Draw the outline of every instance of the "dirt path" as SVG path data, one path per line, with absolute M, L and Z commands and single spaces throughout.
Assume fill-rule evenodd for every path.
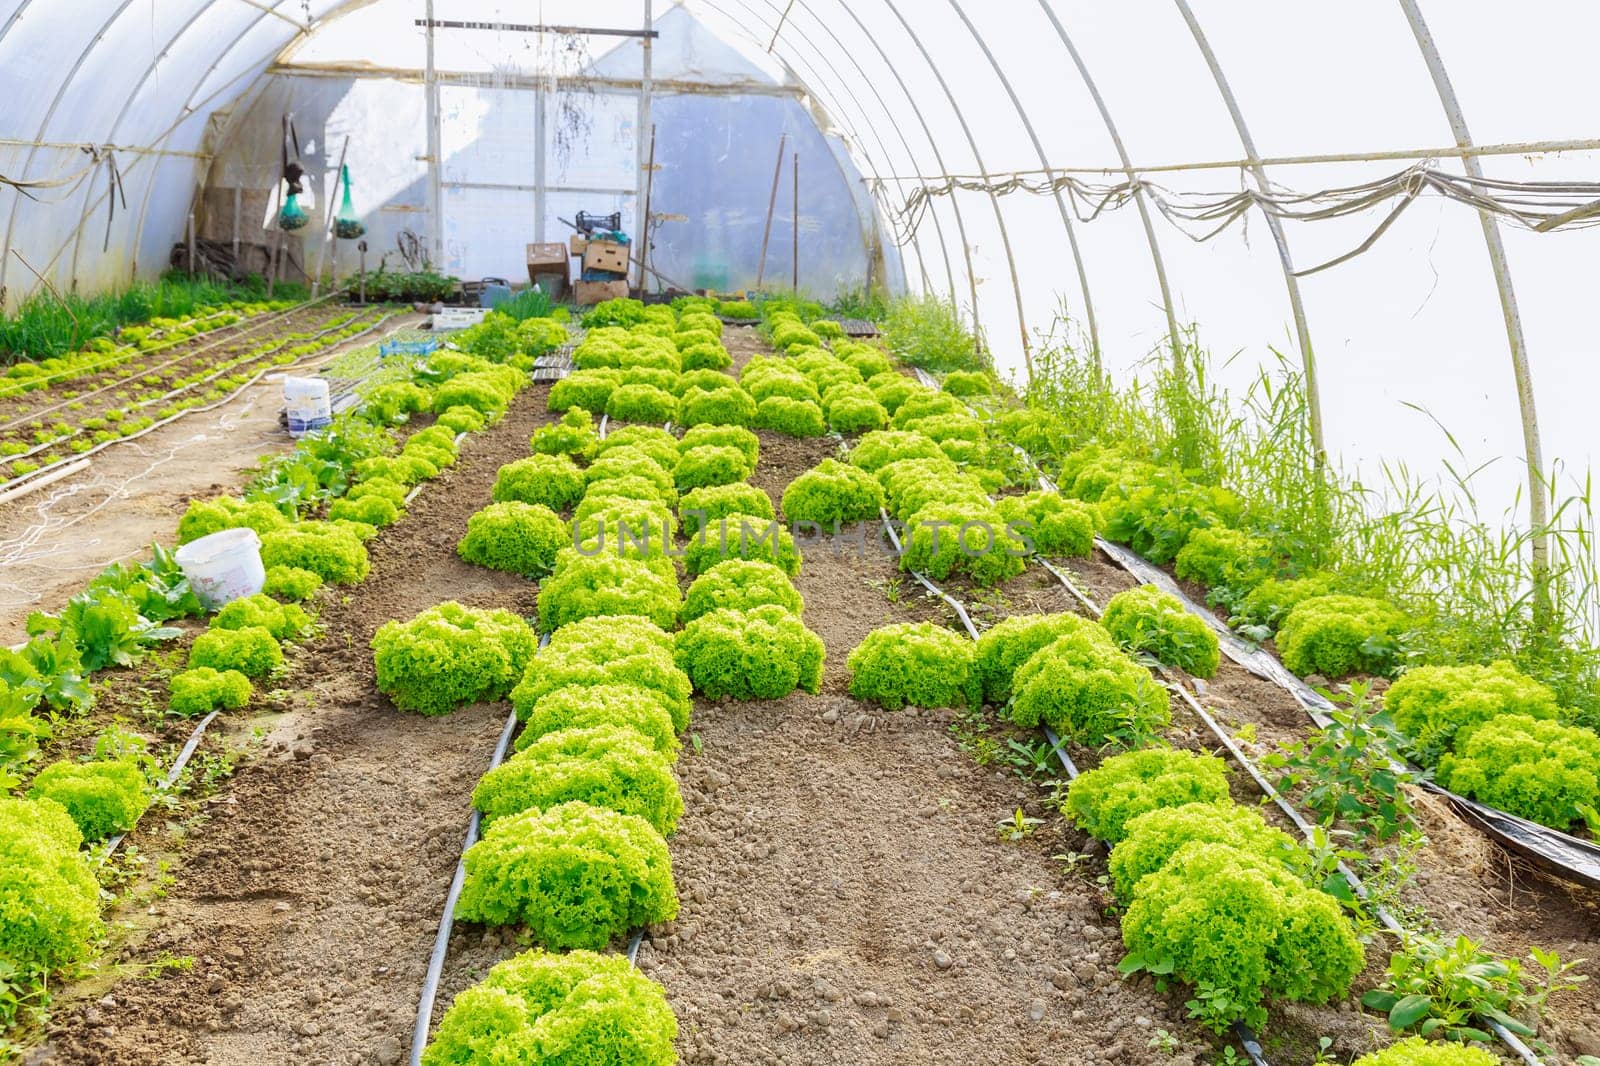
M 94 456 L 89 470 L 0 506 L 0 646 L 26 639 L 25 619 L 32 610 L 56 611 L 106 565 L 146 553 L 151 542 L 173 543 L 178 522 L 190 499 L 236 491 L 261 456 L 287 450 L 294 444 L 276 421 L 282 402 L 282 386 L 264 379 L 213 411 L 189 415 L 137 439 L 123 442 Z M 317 363 L 349 349 L 376 343 L 374 335 L 318 352 Z M 383 326 L 383 334 L 417 323 L 416 315 L 393 318 Z
M 393 1063 L 402 1058 L 428 954 L 470 809 L 470 791 L 485 767 L 506 713 L 505 705 L 477 706 L 435 720 L 398 712 L 375 692 L 368 641 L 379 625 L 447 599 L 532 613 L 536 589 L 518 577 L 462 564 L 454 554 L 469 515 L 487 502 L 499 466 L 527 454 L 531 430 L 546 421 L 544 386 L 525 390 L 502 423 L 466 441 L 458 465 L 424 489 L 404 520 L 372 543 L 372 574 L 361 586 L 323 598 L 322 635 L 296 653 L 284 701 L 291 709 L 271 724 L 267 758 L 245 769 L 200 835 L 171 893 L 152 910 L 156 927 L 135 958 L 193 958 L 192 970 L 172 970 L 158 980 L 124 980 L 101 1002 L 61 1018 L 54 1038 L 37 1062 L 136 1064 Z
M 688 1063 L 1023 1063 L 1171 1061 L 1146 1046 L 1156 1028 L 1169 1029 L 1188 1047 L 1199 1047 L 1164 996 L 1120 981 L 1114 967 L 1121 954 L 1115 922 L 1102 917 L 1098 900 L 1049 857 L 1061 842 L 1047 831 L 1018 844 L 1000 842 L 996 824 L 1038 797 L 1013 774 L 976 768 L 949 736 L 950 711 L 886 713 L 848 697 L 845 657 L 868 631 L 889 622 L 940 616 L 940 607 L 909 591 L 888 556 L 818 545 L 808 550 L 796 585 L 807 601 L 806 620 L 828 646 L 823 692 L 771 702 L 697 703 L 693 725 L 701 751 L 686 747 L 680 766 L 688 812 L 670 843 L 684 912 L 643 946 L 639 965 L 664 984 L 681 1026 L 680 1052 Z M 778 502 L 784 485 L 838 447 L 830 438 L 805 441 L 762 432 L 761 462 L 752 480 Z

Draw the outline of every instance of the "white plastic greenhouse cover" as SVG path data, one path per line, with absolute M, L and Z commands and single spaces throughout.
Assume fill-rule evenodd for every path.
M 1356 186 L 1430 159 L 1438 172 L 1520 182 L 1579 181 L 1596 174 L 1591 44 L 1600 28 L 1600 4 L 1543 0 L 1508 10 L 1485 0 L 1353 0 L 1333 6 L 1241 0 L 686 0 L 684 7 L 755 65 L 799 84 L 823 132 L 837 135 L 886 235 L 895 233 L 911 192 L 958 174 L 967 188 L 935 197 L 901 251 L 908 287 L 953 297 L 980 324 L 1001 368 L 1020 374 L 1026 346 L 1063 310 L 1122 376 L 1163 345 L 1173 325 L 1196 324 L 1200 343 L 1228 361 L 1223 383 L 1239 387 L 1278 351 L 1297 366 L 1314 350 L 1329 451 L 1351 469 L 1399 461 L 1422 473 L 1492 461 L 1476 483 L 1489 513 L 1526 499 L 1528 431 L 1536 407 L 1546 471 L 1558 464 L 1568 484 L 1593 462 L 1597 436 L 1589 408 L 1600 387 L 1588 310 L 1598 238 L 1584 227 L 1542 232 L 1490 220 L 1471 205 L 1424 192 L 1357 256 L 1295 282 L 1289 273 L 1359 249 L 1398 205 L 1392 198 L 1339 217 L 1272 223 L 1258 207 L 1208 241 L 1196 241 L 1153 206 L 1162 196 L 1273 188 L 1289 194 Z M 12 250 L 0 268 L 10 303 L 37 285 L 32 268 L 58 283 L 101 288 L 164 265 L 229 119 L 243 112 L 279 56 L 303 62 L 368 0 L 0 0 L 0 175 L 13 180 L 69 179 L 24 195 L 0 185 L 0 245 Z M 639 27 L 644 5 L 620 0 L 530 3 L 435 0 L 437 18 Z M 993 191 L 1015 175 L 1112 185 L 1137 175 L 1149 186 L 1085 221 L 1086 205 L 1046 191 Z M 415 71 L 422 60 L 421 0 L 377 0 L 385 19 L 386 65 Z M 439 34 L 440 46 L 476 50 L 479 70 L 516 69 L 490 42 Z M 113 222 L 105 221 L 111 148 L 122 181 Z M 747 152 L 770 159 L 765 141 Z

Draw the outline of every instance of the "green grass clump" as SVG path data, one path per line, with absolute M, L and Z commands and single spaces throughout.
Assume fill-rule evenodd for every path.
M 100 915 L 100 888 L 84 854 L 80 850 L 84 837 L 67 809 L 50 799 L 23 799 L 0 794 L 0 915 L 0 962 L 15 968 L 19 975 L 44 974 L 86 958 L 103 931 Z
M 746 611 L 759 606 L 774 604 L 799 617 L 803 611 L 803 599 L 782 570 L 770 563 L 756 560 L 733 559 L 716 564 L 695 579 L 686 593 L 680 617 L 685 624 L 716 610 L 727 609 Z
M 1110 637 L 1100 625 L 1078 615 L 1067 613 L 1036 615 L 1011 615 L 981 634 L 975 648 L 974 669 L 981 683 L 985 700 L 997 706 L 1005 704 L 1011 697 L 1014 674 L 1033 654 L 1061 637 L 1076 634 L 1105 645 L 1109 650 L 1113 647 Z
M 536 579 L 549 573 L 559 552 L 570 545 L 572 535 L 566 523 L 547 507 L 514 501 L 490 504 L 469 517 L 467 533 L 458 544 L 458 555 L 467 562 Z
M 1153 735 L 1170 722 L 1169 693 L 1152 678 L 1148 670 L 1111 645 L 1082 632 L 1060 637 L 1031 656 L 1014 674 L 1010 715 L 1018 725 L 1031 726 L 1046 723 L 1060 734 L 1086 746 L 1099 747 L 1113 741 L 1136 744 Z
M 583 471 L 567 456 L 543 454 L 513 461 L 500 467 L 492 491 L 492 499 L 496 502 L 514 501 L 543 507 L 557 512 L 569 509 L 583 497 L 586 481 Z
M 1600 737 L 1591 730 L 1518 714 L 1505 714 L 1462 729 L 1456 736 L 1455 751 L 1440 758 L 1436 780 L 1451 790 L 1544 825 L 1564 829 L 1582 818 L 1580 807 L 1600 807 Z
M 745 610 L 719 609 L 702 615 L 688 623 L 676 638 L 676 662 L 688 674 L 696 691 L 708 699 L 730 696 L 736 699 L 779 699 L 798 688 L 814 694 L 820 691 L 821 671 L 825 653 L 822 640 L 805 627 L 797 616 L 779 605 L 762 605 Z
M 1277 643 L 1284 665 L 1300 676 L 1317 673 L 1334 680 L 1358 672 L 1383 676 L 1392 670 L 1399 656 L 1401 639 L 1409 624 L 1404 614 L 1386 602 L 1366 597 L 1331 595 L 1303 600 L 1286 615 L 1277 633 Z
M 50 799 L 65 808 L 87 841 L 95 841 L 132 829 L 148 805 L 150 798 L 150 783 L 140 763 L 131 757 L 88 762 L 60 761 L 46 766 L 35 776 L 28 793 L 31 799 Z
M 475 1066 L 486 1063 L 566 1063 L 587 1066 L 673 1066 L 678 1060 L 674 1045 L 679 1028 L 661 987 L 636 970 L 625 956 L 579 951 L 556 954 L 533 950 L 496 964 L 482 982 L 463 991 L 445 1014 L 422 1060 L 422 1066 Z
M 883 503 L 882 488 L 869 472 L 828 457 L 815 467 L 795 478 L 784 490 L 781 509 L 790 522 L 812 522 L 827 530 L 836 524 L 877 518 Z
M 801 557 L 790 532 L 774 520 L 749 514 L 736 513 L 708 521 L 685 547 L 685 567 L 691 575 L 699 575 L 725 559 L 756 559 L 772 563 L 792 577 L 800 571 Z
M 530 439 L 530 446 L 536 454 L 562 456 L 586 460 L 594 454 L 599 444 L 599 439 L 593 423 L 592 414 L 580 407 L 574 407 L 566 411 L 557 423 L 539 428 Z M 602 399 L 600 406 L 603 411 L 605 405 Z
M 290 521 L 277 508 L 266 502 L 248 502 L 226 495 L 209 501 L 199 500 L 192 501 L 179 521 L 177 536 L 180 545 L 229 528 L 251 528 L 264 537 L 271 532 L 289 527 Z
M 249 678 L 235 670 L 219 671 L 208 666 L 181 671 L 173 675 L 169 682 L 169 711 L 174 714 L 191 717 L 207 714 L 216 709 L 235 710 L 247 705 L 253 690 Z
M 673 626 L 682 602 L 673 563 L 662 558 L 644 559 L 621 558 L 613 554 L 586 556 L 568 548 L 558 555 L 553 573 L 541 585 L 538 597 L 538 614 L 541 630 L 549 633 L 572 622 L 601 615 L 639 615 L 666 629 Z
M 926 708 L 967 706 L 974 709 L 982 705 L 982 684 L 976 670 L 973 642 L 933 622 L 891 624 L 870 632 L 848 656 L 847 665 L 851 675 L 848 689 L 853 696 L 897 711 L 908 705 Z
M 1216 803 L 1230 798 L 1224 763 L 1218 757 L 1151 747 L 1111 756 L 1094 769 L 1083 773 L 1071 783 L 1063 810 L 1080 829 L 1103 841 L 1117 846 L 1126 838 L 1126 826 L 1138 816 L 1154 810 L 1194 803 Z
M 282 667 L 284 662 L 282 649 L 270 630 L 260 626 L 246 626 L 236 629 L 209 629 L 197 637 L 191 646 L 188 661 L 189 668 L 210 667 L 219 671 L 235 670 L 252 679 L 261 678 Z
M 1018 535 L 1031 541 L 1037 553 L 1048 556 L 1066 556 L 1087 557 L 1092 553 L 1098 512 L 1091 506 L 1053 492 L 1037 491 L 1020 496 L 1002 497 L 995 508 Z
M 779 395 L 771 395 L 759 401 L 753 423 L 758 428 L 779 432 L 800 438 L 822 436 L 827 430 L 827 424 L 821 407 L 811 400 Z
M 521 676 L 537 647 L 537 638 L 525 621 L 506 610 L 476 610 L 448 600 L 403 622 L 392 620 L 380 627 L 372 641 L 378 689 L 391 697 L 397 707 L 431 716 L 442 715 L 467 704 L 504 698 Z
M 278 565 L 267 568 L 263 588 L 263 593 L 276 599 L 297 602 L 309 599 L 323 584 L 322 578 L 315 572 L 297 567 Z
M 1164 664 L 1182 669 L 1194 676 L 1206 679 L 1213 677 L 1220 662 L 1219 640 L 1216 632 L 1202 619 L 1188 612 L 1176 598 L 1153 585 L 1145 585 L 1118 593 L 1106 604 L 1101 623 L 1122 648 L 1130 653 L 1145 653 Z
M 579 948 L 597 950 L 637 928 L 671 920 L 679 913 L 670 858 L 663 837 L 644 819 L 574 801 L 542 810 L 535 808 L 495 820 L 464 857 L 466 877 L 456 911 L 457 919 L 492 925 L 521 925 L 535 943 L 556 950 Z
M 1270 995 L 1294 1001 L 1321 1003 L 1344 996 L 1365 963 L 1362 947 L 1336 899 L 1307 885 L 1280 863 L 1223 844 L 1195 842 L 1183 846 L 1163 868 L 1141 880 L 1123 921 L 1123 937 L 1130 954 L 1166 969 L 1188 984 L 1216 991 L 1204 1020 L 1214 1031 L 1223 1032 L 1235 1020 L 1259 1028 L 1267 1022 L 1263 1000 Z
M 261 555 L 264 566 L 270 568 L 280 566 L 297 568 L 313 572 L 326 582 L 337 584 L 354 584 L 364 580 L 370 569 L 370 561 L 364 543 L 349 530 L 329 523 L 301 522 L 291 527 L 268 533 L 262 537 Z
M 671 709 L 672 699 L 656 690 L 628 684 L 586 684 L 579 683 L 546 690 L 531 702 L 518 702 L 519 694 L 513 693 L 514 705 L 525 722 L 515 744 L 517 750 L 523 750 L 545 735 L 565 731 L 601 727 L 625 729 L 645 737 L 655 750 L 672 759 L 676 759 L 679 746 Z
M 684 494 L 679 501 L 678 512 L 685 536 L 695 537 L 704 525 L 732 515 L 750 515 L 768 522 L 777 516 L 771 500 L 763 490 L 743 482 L 694 489 Z
M 473 792 L 473 804 L 490 821 L 532 808 L 547 808 L 572 800 L 646 819 L 662 836 L 672 833 L 683 812 L 683 803 L 670 759 L 653 747 L 649 739 L 631 729 L 610 725 L 545 733 L 518 751 L 512 758 L 483 776 Z
M 1549 688 L 1518 671 L 1511 663 L 1501 660 L 1488 665 L 1424 666 L 1408 670 L 1384 692 L 1384 709 L 1392 716 L 1395 726 L 1407 739 L 1408 749 L 1424 766 L 1432 766 L 1444 752 L 1450 749 L 1457 732 L 1502 715 L 1522 715 L 1543 720 L 1562 716 L 1554 694 Z
M 678 491 L 743 482 L 751 475 L 752 468 L 744 453 L 739 448 L 716 445 L 702 445 L 685 451 L 674 468 L 674 480 Z
M 886 347 L 903 362 L 936 373 L 961 370 L 978 371 L 985 369 L 983 358 L 972 335 L 962 321 L 958 310 L 953 303 L 931 296 L 894 300 L 882 325 L 882 337 Z
M 1133 898 L 1142 879 L 1162 869 L 1184 846 L 1197 841 L 1225 845 L 1265 859 L 1280 861 L 1299 874 L 1307 871 L 1306 851 L 1285 833 L 1267 824 L 1257 811 L 1228 802 L 1200 802 L 1156 808 L 1126 821 L 1124 839 L 1114 848 L 1108 865 L 1117 897 L 1125 904 Z

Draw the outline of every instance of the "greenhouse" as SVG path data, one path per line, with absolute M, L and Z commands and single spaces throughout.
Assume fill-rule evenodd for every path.
M 1513 21 L 1484 3 L 1362 0 L 1330 10 L 1205 0 L 587 0 L 0 0 L 0 924 L 0 1063 L 232 1064 L 1113 1063 L 1600 1066 L 1600 566 L 1591 483 L 1600 374 L 1583 321 L 1600 184 L 1581 73 L 1600 10 L 1556 2 Z

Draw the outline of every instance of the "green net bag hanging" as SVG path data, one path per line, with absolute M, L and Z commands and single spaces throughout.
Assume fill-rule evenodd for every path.
M 288 231 L 297 230 L 304 227 L 309 220 L 306 211 L 300 206 L 297 193 L 290 193 L 283 205 L 278 216 L 279 227 L 283 230 Z
M 343 193 L 342 204 L 334 223 L 335 236 L 340 239 L 357 239 L 365 234 L 365 227 L 353 207 L 348 166 L 344 165 L 342 173 Z

